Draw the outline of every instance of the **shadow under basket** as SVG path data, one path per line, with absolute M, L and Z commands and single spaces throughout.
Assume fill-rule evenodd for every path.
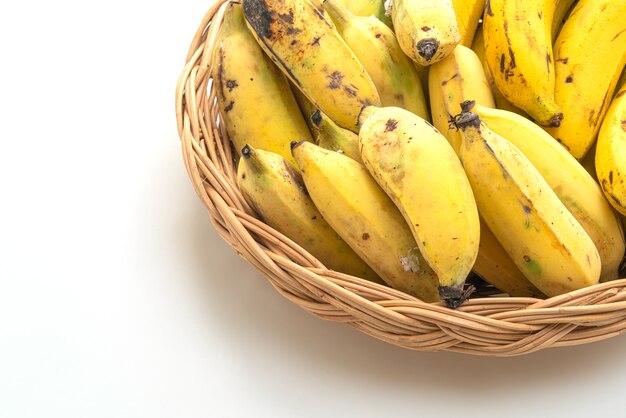
M 226 0 L 217 0 L 205 16 L 192 42 L 184 69 L 178 81 L 176 92 L 176 115 L 184 162 L 190 179 L 198 195 L 206 207 L 211 221 L 222 238 L 242 257 L 255 266 L 280 294 L 307 311 L 323 319 L 345 323 L 373 337 L 404 348 L 425 351 L 443 350 L 490 356 L 512 356 L 525 354 L 546 348 L 584 344 L 616 336 L 626 331 L 626 279 L 604 283 L 545 300 L 530 298 L 508 297 L 483 287 L 455 311 L 438 303 L 426 303 L 402 292 L 355 277 L 328 270 L 315 258 L 292 241 L 260 221 L 241 195 L 236 183 L 237 156 L 221 123 L 211 76 L 211 56 L 222 21 Z

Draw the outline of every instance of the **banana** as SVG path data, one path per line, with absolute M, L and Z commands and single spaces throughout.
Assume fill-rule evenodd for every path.
M 312 140 L 311 135 L 303 119 L 297 110 L 298 106 L 291 92 L 286 78 L 265 55 L 245 25 L 240 4 L 229 2 L 224 17 L 224 22 L 213 55 L 212 75 L 215 85 L 222 118 L 229 136 L 238 153 L 247 142 L 253 146 L 277 153 L 291 162 L 295 162 L 290 152 L 289 143 L 295 139 Z M 252 108 L 257 109 L 251 113 Z
M 617 0 L 580 0 L 563 26 L 555 44 L 556 68 L 556 83 L 555 98 L 564 115 L 563 123 L 557 128 L 548 129 L 549 133 L 560 142 L 578 159 L 582 159 L 595 140 L 621 73 L 626 63 L 626 1 Z
M 544 294 L 551 297 L 598 283 L 601 269 L 600 257 L 592 240 L 559 199 L 539 172 L 517 147 L 485 126 L 478 115 L 465 109 L 463 113 L 455 116 L 455 124 L 461 130 L 463 137 L 461 159 L 474 193 L 478 209 L 486 224 L 523 274 Z
M 460 44 L 467 47 L 471 46 L 474 37 L 485 7 L 485 0 L 452 0 L 452 4 L 455 12 L 460 35 Z
M 493 96 L 489 85 L 484 74 L 480 60 L 472 50 L 459 44 L 453 52 L 441 61 L 430 66 L 429 77 L 429 88 L 432 119 L 434 125 L 448 140 L 458 155 L 461 142 L 461 135 L 458 130 L 450 126 L 449 121 L 452 116 L 461 113 L 460 103 L 469 100 L 474 100 L 488 107 L 495 107 Z
M 478 275 L 485 281 L 491 284 L 500 290 L 514 297 L 528 297 L 543 298 L 544 296 L 521 272 L 510 257 L 503 248 L 481 218 L 480 221 L 480 241 L 478 255 L 472 271 Z
M 556 0 L 488 0 L 486 5 L 483 24 L 486 60 L 496 87 L 508 101 L 526 112 L 541 125 L 558 127 L 563 116 L 555 100 L 554 94 L 555 84 L 555 76 L 551 37 L 551 28 L 556 4 Z
M 315 142 L 318 146 L 328 150 L 340 152 L 360 163 L 362 162 L 358 145 L 358 135 L 351 131 L 340 127 L 333 122 L 330 118 L 318 110 L 311 117 L 314 127 L 314 129 L 317 134 Z
M 385 0 L 340 0 L 341 3 L 352 13 L 357 16 L 374 16 L 389 27 L 392 27 L 391 17 L 386 14 Z
M 477 105 L 473 110 L 488 129 L 505 138 L 520 150 L 538 171 L 568 210 L 580 224 L 592 240 L 598 251 L 602 263 L 601 281 L 614 279 L 625 250 L 624 238 L 621 226 L 614 211 L 604 197 L 598 184 L 579 162 L 541 128 L 529 120 L 514 113 Z
M 613 207 L 622 215 L 626 215 L 626 84 L 624 84 L 612 102 L 601 126 L 596 145 L 596 172 L 604 194 Z
M 238 163 L 237 182 L 244 197 L 255 210 L 265 223 L 291 239 L 318 259 L 328 268 L 379 283 L 384 283 L 378 276 L 337 234 L 328 224 L 319 212 L 306 192 L 300 173 L 285 159 L 279 155 L 245 145 L 241 151 L 242 157 Z
M 379 94 L 381 106 L 395 106 L 404 108 L 424 118 L 429 118 L 426 102 L 417 71 L 412 62 L 403 52 L 398 43 L 392 30 L 376 18 L 372 16 L 366 17 L 356 16 L 346 9 L 339 0 L 325 0 L 324 6 L 334 23 L 341 36 L 363 65 L 371 78 Z
M 368 106 L 362 112 L 360 118 L 359 146 L 364 164 L 370 173 L 399 209 L 410 228 L 422 255 L 438 276 L 440 294 L 445 301 L 452 305 L 462 298 L 463 285 L 474 264 L 478 250 L 480 229 L 477 209 L 469 183 L 457 156 L 444 137 L 427 121 L 401 108 Z
M 561 29 L 567 18 L 571 12 L 577 0 L 557 0 L 556 8 L 554 14 L 551 33 L 552 33 L 552 43 L 555 42 Z
M 496 87 L 488 65 L 486 61 L 484 42 L 484 36 L 483 27 L 481 24 L 476 31 L 471 48 L 481 61 L 485 76 L 490 86 L 496 106 L 496 108 L 511 111 L 519 114 L 528 118 L 530 117 L 522 110 L 516 107 L 504 97 L 500 91 Z
M 460 35 L 455 13 L 451 0 L 392 0 L 391 15 L 395 33 L 402 50 L 414 61 L 423 66 L 428 66 L 446 57 L 460 41 Z
M 358 147 L 358 136 L 354 132 L 340 127 L 326 115 L 318 109 L 296 88 L 292 85 L 297 102 L 311 132 L 315 138 L 315 144 L 329 150 L 340 152 L 356 161 L 361 162 L 360 153 Z
M 314 203 L 329 224 L 374 271 L 393 288 L 415 296 L 426 302 L 439 301 L 437 277 L 420 254 L 409 227 L 394 204 L 369 174 L 365 167 L 352 159 L 336 152 L 326 150 L 308 142 L 292 143 L 292 151 L 302 173 L 308 191 Z
M 321 110 L 334 120 L 338 125 L 356 132 L 358 115 L 363 105 L 380 104 L 379 96 L 371 79 L 361 64 L 340 36 L 332 23 L 309 0 L 243 0 L 243 14 L 254 37 L 266 53 L 298 88 Z

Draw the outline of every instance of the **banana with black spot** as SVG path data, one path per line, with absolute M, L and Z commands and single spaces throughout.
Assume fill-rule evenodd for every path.
M 212 58 L 212 76 L 222 117 L 228 134 L 238 153 L 247 142 L 252 146 L 277 153 L 295 164 L 288 145 L 295 138 L 313 140 L 303 118 L 298 111 L 298 106 L 294 97 L 290 90 L 288 81 L 278 68 L 266 56 L 246 27 L 240 4 L 232 2 L 227 5 L 222 28 Z
M 358 115 L 363 106 L 380 103 L 379 95 L 372 81 L 363 66 L 340 36 L 332 22 L 317 7 L 307 0 L 243 0 L 243 13 L 249 28 L 257 41 L 266 53 L 286 75 L 296 87 L 300 89 L 312 103 L 342 127 L 358 132 Z

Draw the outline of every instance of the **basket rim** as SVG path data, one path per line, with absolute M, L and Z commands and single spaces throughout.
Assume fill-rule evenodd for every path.
M 225 128 L 220 122 L 220 114 L 211 77 L 211 54 L 216 44 L 226 5 L 240 1 L 216 0 L 209 7 L 191 41 L 185 64 L 176 85 L 175 100 L 176 118 L 184 165 L 196 193 L 207 209 L 210 219 L 220 236 L 243 258 L 252 264 L 281 295 L 317 317 L 327 320 L 347 323 L 356 329 L 382 341 L 413 350 L 428 351 L 442 350 L 489 356 L 514 356 L 531 353 L 546 348 L 584 344 L 610 338 L 626 332 L 626 278 L 596 285 L 547 299 L 496 296 L 492 297 L 471 298 L 455 311 L 445 307 L 441 302 L 427 303 L 399 291 L 352 276 L 326 269 L 320 262 L 290 239 L 258 220 L 236 186 L 235 164 L 237 157 L 231 147 Z

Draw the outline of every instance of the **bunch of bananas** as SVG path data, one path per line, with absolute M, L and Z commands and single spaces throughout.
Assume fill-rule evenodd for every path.
M 458 307 L 468 296 L 467 278 L 475 275 L 511 296 L 549 297 L 617 278 L 625 253 L 623 225 L 626 208 L 626 77 L 620 77 L 626 62 L 626 1 L 608 0 L 243 0 L 227 4 L 217 45 L 213 52 L 212 78 L 224 126 L 239 155 L 237 183 L 243 195 L 260 219 L 314 255 L 328 268 L 387 285 L 429 302 L 443 301 L 448 307 Z

